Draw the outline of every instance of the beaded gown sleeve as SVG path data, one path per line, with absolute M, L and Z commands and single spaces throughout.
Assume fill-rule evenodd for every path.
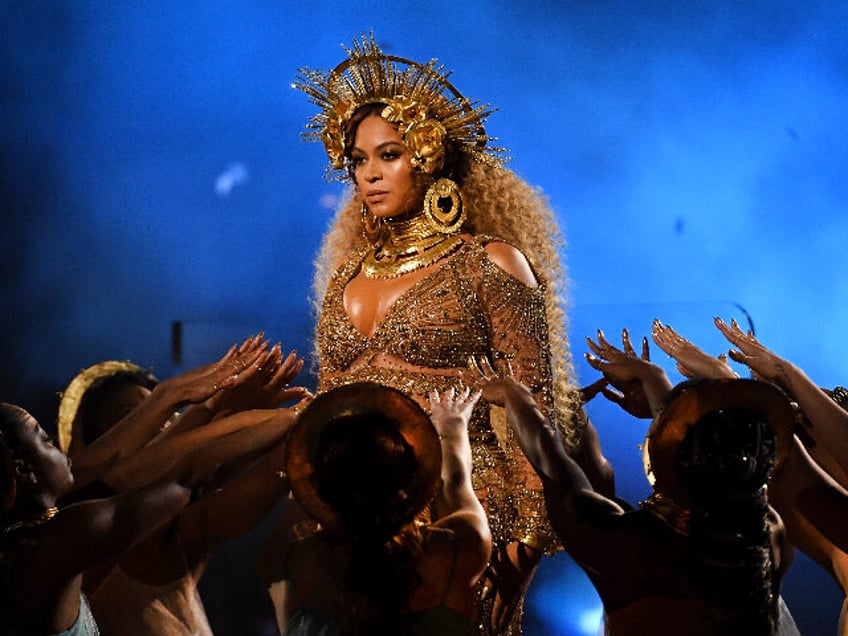
M 543 284 L 535 288 L 529 287 L 493 263 L 488 257 L 472 260 L 470 265 L 479 264 L 479 271 L 468 272 L 476 279 L 477 299 L 486 318 L 489 333 L 490 357 L 495 369 L 503 375 L 510 369 L 516 378 L 530 388 L 540 409 L 551 422 L 556 422 L 557 415 L 554 407 L 547 320 L 545 306 L 545 289 Z M 541 481 L 525 457 L 511 428 L 507 425 L 504 409 L 493 405 L 490 408 L 490 424 L 505 455 L 505 461 L 510 470 L 509 481 L 520 495 L 511 502 L 516 514 L 510 538 L 524 543 L 537 550 L 550 554 L 558 549 L 558 541 L 547 517 Z
M 500 371 L 510 365 L 517 378 L 531 387 L 544 414 L 554 419 L 548 340 L 543 287 L 528 287 L 492 262 L 483 248 L 490 238 L 475 236 L 398 298 L 372 336 L 363 335 L 352 324 L 344 309 L 343 295 L 345 286 L 358 272 L 364 252 L 357 253 L 333 275 L 325 294 L 316 334 L 319 352 L 319 392 L 358 381 L 370 381 L 397 388 L 414 398 L 425 410 L 429 410 L 427 395 L 433 390 L 442 391 L 460 386 L 459 372 L 467 368 L 469 356 L 487 356 Z M 486 513 L 496 546 L 519 540 L 550 554 L 560 548 L 546 517 L 541 484 L 505 422 L 503 410 L 480 401 L 476 407 L 469 426 L 473 460 L 472 482 Z

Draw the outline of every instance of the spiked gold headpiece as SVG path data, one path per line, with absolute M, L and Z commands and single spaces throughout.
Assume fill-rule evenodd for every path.
M 424 64 L 382 53 L 372 34 L 363 35 L 360 40 L 354 39 L 352 50 L 342 46 L 349 57 L 329 72 L 300 68 L 294 87 L 305 92 L 321 112 L 310 118 L 304 139 L 322 141 L 331 162 L 326 174 L 330 181 L 348 178 L 348 162 L 344 154 L 348 124 L 355 111 L 362 106 L 374 103 L 388 104 L 380 115 L 389 122 L 398 125 L 401 136 L 413 155 L 412 162 L 417 170 L 431 175 L 443 165 L 446 146 L 450 146 L 468 154 L 477 161 L 495 165 L 501 165 L 506 159 L 502 148 L 487 147 L 487 142 L 494 140 L 486 135 L 483 124 L 487 116 L 494 111 L 487 105 L 481 105 L 466 98 L 448 81 L 450 74 L 435 58 Z

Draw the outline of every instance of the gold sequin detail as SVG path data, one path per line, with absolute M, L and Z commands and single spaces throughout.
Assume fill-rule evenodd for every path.
M 458 371 L 466 368 L 468 356 L 487 356 L 500 371 L 509 363 L 517 377 L 532 389 L 543 412 L 554 420 L 547 326 L 545 315 L 544 286 L 530 288 L 490 261 L 483 246 L 493 238 L 477 236 L 467 241 L 439 267 L 420 280 L 398 298 L 370 338 L 355 329 L 343 307 L 343 290 L 361 267 L 364 251 L 355 256 L 333 276 L 326 293 L 317 332 L 320 354 L 320 391 L 359 381 L 372 381 L 402 390 L 428 410 L 427 395 L 433 390 L 441 391 L 459 386 Z M 500 440 L 490 421 L 489 404 L 480 402 L 475 409 L 469 429 L 473 459 L 472 483 L 487 513 L 496 546 L 532 537 L 535 546 L 550 553 L 559 548 L 546 516 L 541 484 L 508 428 L 502 430 Z

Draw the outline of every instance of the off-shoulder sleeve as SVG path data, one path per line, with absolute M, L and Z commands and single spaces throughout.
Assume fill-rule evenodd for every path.
M 541 410 L 552 423 L 556 424 L 557 415 L 554 406 L 544 286 L 531 287 L 518 280 L 489 260 L 481 246 L 482 257 L 479 261 L 476 290 L 489 326 L 492 361 L 496 369 L 502 373 L 510 369 L 516 378 L 531 389 Z M 511 485 L 516 512 L 512 538 L 550 554 L 560 548 L 547 517 L 541 481 L 523 454 L 510 428 L 506 425 L 504 410 L 493 406 L 491 410 L 492 426 L 497 433 L 511 466 L 514 481 Z

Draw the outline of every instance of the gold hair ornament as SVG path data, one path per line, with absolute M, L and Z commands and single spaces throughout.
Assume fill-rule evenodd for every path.
M 310 119 L 303 134 L 305 140 L 321 140 L 331 161 L 326 175 L 329 181 L 349 178 L 348 159 L 344 156 L 348 124 L 356 109 L 369 104 L 386 103 L 381 116 L 389 122 L 397 125 L 399 133 L 411 152 L 413 167 L 431 175 L 443 165 L 446 147 L 452 147 L 468 154 L 476 161 L 498 166 L 505 162 L 504 149 L 486 146 L 493 139 L 486 135 L 483 122 L 494 111 L 487 105 L 481 105 L 463 96 L 448 80 L 450 74 L 435 58 L 424 64 L 381 52 L 372 34 L 354 40 L 352 48 L 343 47 L 349 57 L 329 72 L 300 68 L 293 87 L 305 92 L 320 111 Z

